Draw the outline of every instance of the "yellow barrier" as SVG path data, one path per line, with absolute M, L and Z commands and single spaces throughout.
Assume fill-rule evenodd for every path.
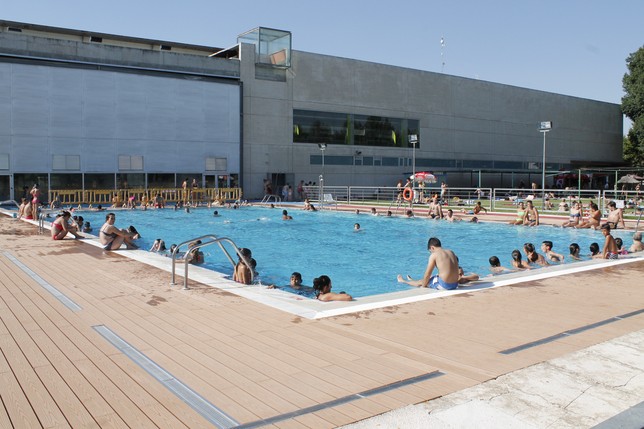
M 53 201 L 58 196 L 62 205 L 90 204 L 94 206 L 99 205 L 106 207 L 117 207 L 146 204 L 150 204 L 158 194 L 167 203 L 175 203 L 181 201 L 185 203 L 189 202 L 193 205 L 204 204 L 217 201 L 229 202 L 241 199 L 242 193 L 241 188 L 198 188 L 185 190 L 181 188 L 134 188 L 111 190 L 106 189 L 80 190 L 49 190 L 48 195 L 49 201 Z

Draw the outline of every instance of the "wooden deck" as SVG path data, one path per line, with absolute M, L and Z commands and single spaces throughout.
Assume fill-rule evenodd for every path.
M 164 427 L 215 427 L 332 428 L 469 387 L 512 371 L 644 328 L 644 261 L 616 267 L 320 320 L 303 319 L 197 283 L 189 290 L 170 289 L 168 273 L 73 240 L 53 241 L 46 235 L 37 235 L 37 227 L 0 216 L 0 428 Z M 97 326 L 108 329 L 232 420 L 231 424 L 218 425 L 194 409 L 98 332 Z M 567 334 L 507 355 L 500 352 L 563 333 Z M 79 307 L 65 306 L 63 296 Z

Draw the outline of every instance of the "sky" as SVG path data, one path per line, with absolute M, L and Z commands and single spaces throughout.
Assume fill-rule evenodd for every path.
M 0 19 L 81 30 L 225 48 L 236 44 L 238 35 L 259 26 L 291 31 L 294 50 L 349 58 L 465 77 L 619 104 L 623 95 L 622 78 L 627 71 L 626 57 L 644 45 L 644 0 L 477 0 L 400 0 L 388 2 L 369 0 L 327 0 L 323 1 L 291 0 L 225 2 L 214 0 L 161 1 L 157 0 L 112 0 L 105 2 L 70 0 L 0 0 Z M 631 124 L 626 120 L 624 134 Z

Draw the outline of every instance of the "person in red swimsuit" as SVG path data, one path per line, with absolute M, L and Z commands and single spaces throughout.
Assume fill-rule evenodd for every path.
M 61 240 L 69 233 L 73 235 L 75 239 L 83 238 L 78 232 L 77 228 L 68 224 L 71 217 L 71 213 L 67 211 L 63 211 L 61 215 L 54 220 L 51 225 L 51 234 L 53 240 Z

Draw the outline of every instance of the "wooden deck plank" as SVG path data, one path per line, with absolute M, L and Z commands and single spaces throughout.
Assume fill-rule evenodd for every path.
M 97 367 L 92 361 L 76 361 L 77 368 L 92 384 L 105 400 L 125 422 L 127 425 L 135 427 L 149 427 L 154 425 L 152 420 L 139 407 L 132 395 L 140 395 L 137 393 L 132 393 L 118 382 L 112 374 L 107 365 L 100 365 Z M 107 371 L 106 375 L 103 371 Z M 126 390 L 123 393 L 122 389 Z
M 176 396 L 158 381 L 145 372 L 140 369 L 131 359 L 124 355 L 116 355 L 111 358 L 122 370 L 130 376 L 146 391 L 155 396 L 155 400 L 151 406 L 145 406 L 146 409 L 156 409 L 155 413 L 162 415 L 170 413 L 185 425 L 189 427 L 204 427 L 210 424 L 199 414 L 181 399 Z M 167 410 L 160 409 L 161 405 Z M 217 399 L 215 399 L 215 405 L 217 405 Z
M 335 428 L 335 425 L 333 423 L 326 420 L 315 414 L 306 414 L 292 419 L 299 423 L 313 429 L 318 429 Z
M 22 390 L 18 381 L 12 372 L 0 373 L 0 385 L 2 389 L 0 392 L 0 404 L 6 411 L 7 418 L 10 420 L 11 424 L 1 427 L 30 428 L 36 428 L 42 426 L 37 416 L 28 399 Z
M 59 390 L 68 395 L 70 390 L 100 427 L 202 426 L 204 420 L 93 330 L 93 325 L 105 325 L 240 423 L 271 417 L 436 370 L 445 375 L 272 425 L 276 427 L 332 427 L 457 390 L 554 356 L 644 327 L 644 316 L 637 316 L 511 355 L 500 355 L 500 350 L 635 310 L 644 302 L 644 291 L 631 281 L 597 282 L 597 273 L 613 279 L 607 270 L 544 280 L 411 304 L 318 320 L 306 320 L 191 281 L 192 290 L 168 287 L 169 274 L 111 253 L 70 240 L 55 242 L 40 235 L 11 235 L 13 231 L 34 228 L 0 218 L 0 248 L 6 248 L 10 237 L 11 254 L 83 308 L 73 313 L 0 252 L 0 334 L 22 346 L 31 359 L 26 361 L 66 417 L 76 400 L 62 401 L 51 388 L 65 382 Z M 619 276 L 637 278 L 644 270 L 644 262 L 619 267 Z M 0 359 L 0 376 L 10 376 L 24 384 L 27 380 Z M 584 306 L 578 306 L 579 297 L 584 296 Z M 92 281 L 87 281 L 87 272 L 92 272 Z
M 71 428 L 83 427 L 85 428 L 100 427 L 95 420 L 72 390 L 52 366 L 43 366 L 34 369 L 49 392 L 56 392 L 54 399 L 58 407 L 62 412 Z
M 3 393 L 0 393 L 0 428 L 10 428 L 14 427 L 12 424 L 5 405 L 4 402 L 6 400 L 10 400 L 8 396 L 3 397 Z M 2 377 L 4 375 L 0 372 L 0 382 L 4 381 Z M 9 386 L 8 381 L 5 385 L 4 383 L 3 386 Z M 4 359 L 0 355 L 0 360 Z M 8 390 L 8 387 L 5 388 Z M 15 377 L 14 380 L 15 383 Z
M 37 404 L 34 410 L 41 425 L 45 427 L 52 427 L 58 425 L 66 425 L 66 420 L 63 414 L 60 410 L 50 394 L 42 383 L 27 357 L 23 352 L 19 344 L 14 341 L 13 337 L 5 335 L 0 337 L 0 349 L 2 350 L 7 362 L 11 368 L 13 375 L 20 385 L 21 390 L 30 404 Z M 10 373 L 5 372 L 2 376 L 8 376 Z M 34 352 L 30 347 L 29 352 Z

